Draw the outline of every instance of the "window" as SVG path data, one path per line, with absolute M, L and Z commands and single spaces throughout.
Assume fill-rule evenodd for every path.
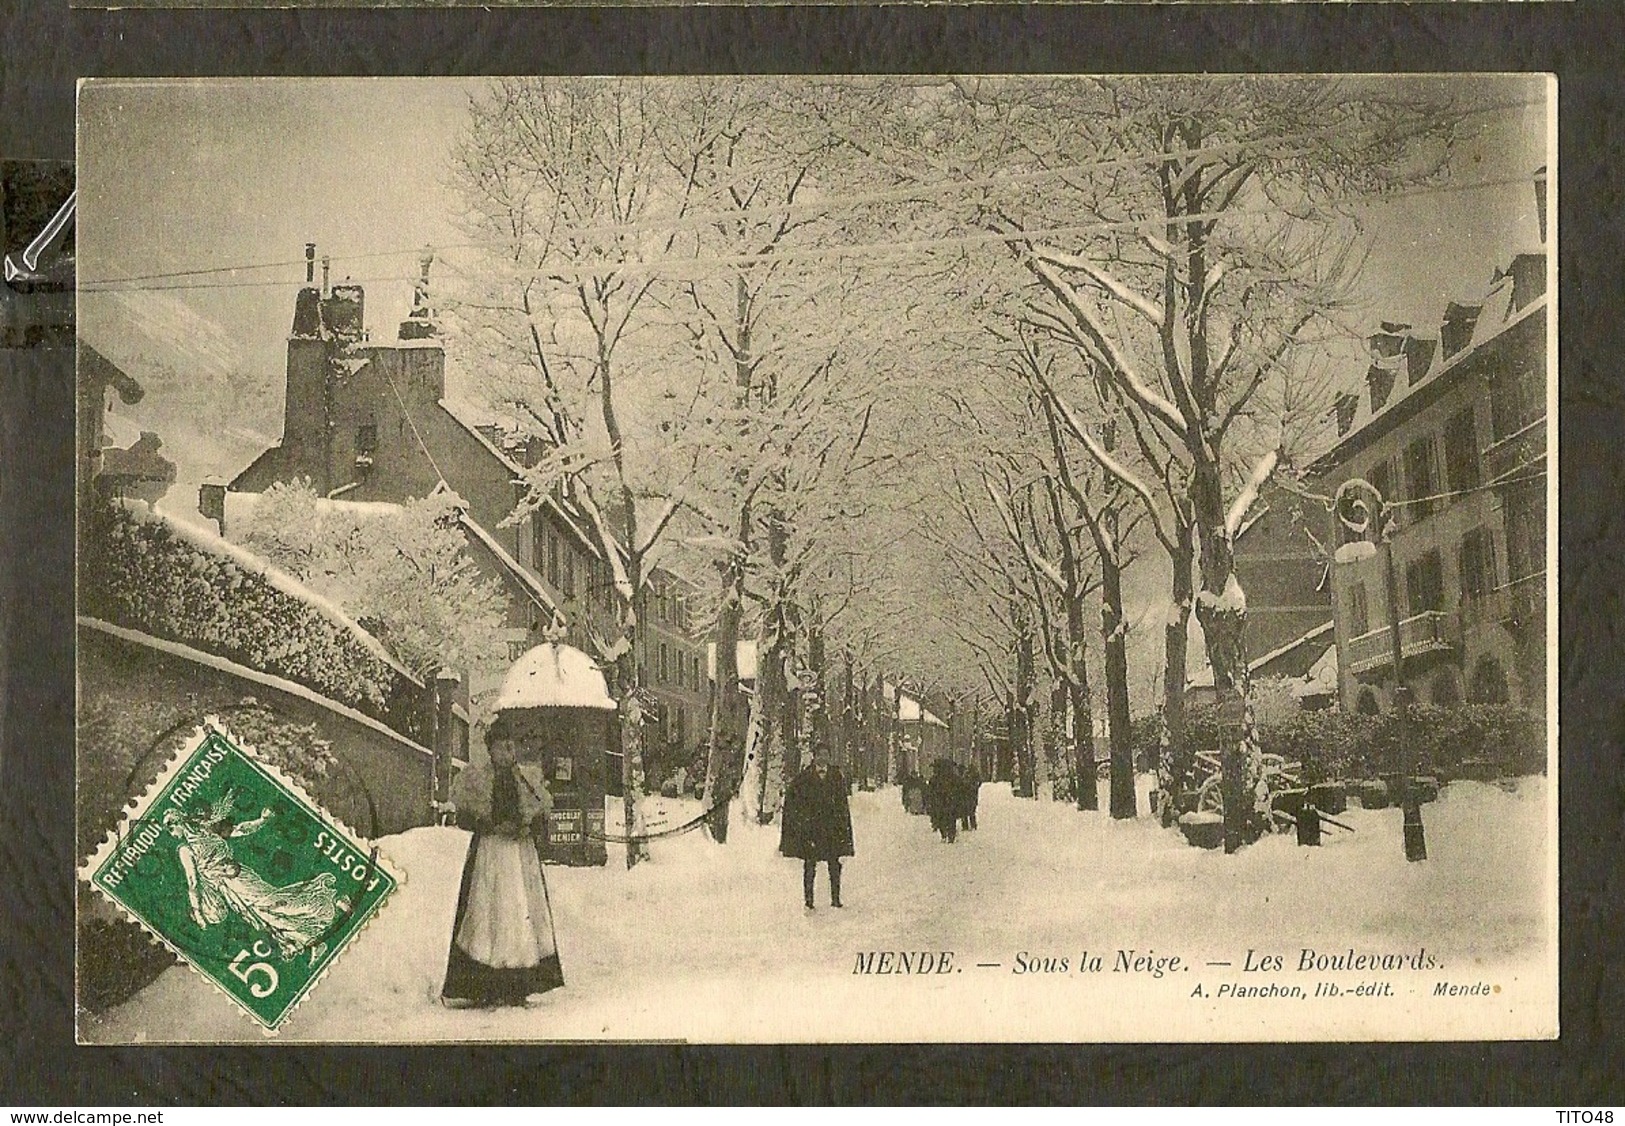
M 1441 559 L 1439 551 L 1435 549 L 1426 553 L 1406 566 L 1406 586 L 1410 614 L 1414 615 L 1429 611 L 1439 611 L 1443 609 L 1443 588 Z
M 561 592 L 567 600 L 575 598 L 575 557 L 573 552 L 563 552 L 563 570 L 562 583 L 560 587 Z
M 1460 550 L 1460 575 L 1463 596 L 1467 598 L 1480 597 L 1495 589 L 1498 584 L 1493 539 L 1488 529 L 1481 527 L 1472 530 L 1464 536 Z
M 1447 490 L 1453 492 L 1474 488 L 1480 484 L 1479 460 L 1473 410 L 1469 406 L 1450 419 L 1444 434 L 1444 451 Z
M 1500 441 L 1518 432 L 1545 415 L 1544 365 L 1533 365 L 1518 371 L 1498 373 L 1491 383 L 1490 392 L 1493 439 Z
M 1355 583 L 1350 589 L 1349 610 L 1350 634 L 1356 638 L 1369 632 L 1369 611 L 1367 591 L 1364 583 Z
M 1546 565 L 1545 481 L 1541 479 L 1512 486 L 1504 491 L 1504 511 L 1510 580 L 1514 581 L 1544 572 Z
M 1413 440 L 1405 451 L 1405 494 L 1414 501 L 1411 506 L 1415 519 L 1424 518 L 1434 511 L 1435 502 L 1422 500 L 1439 492 L 1434 466 L 1433 437 L 1429 435 Z
M 561 582 L 560 544 L 556 535 L 549 529 L 545 532 L 547 543 L 547 575 L 549 583 L 556 589 L 560 588 Z
M 669 653 L 668 647 L 666 643 L 662 642 L 659 647 L 658 679 L 659 683 L 667 683 L 669 676 L 669 667 L 668 663 Z

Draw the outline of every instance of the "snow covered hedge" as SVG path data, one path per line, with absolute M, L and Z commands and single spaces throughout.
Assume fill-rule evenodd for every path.
M 291 593 L 292 580 L 268 567 L 258 567 L 239 549 L 218 540 L 218 550 L 210 550 L 206 533 L 184 532 L 160 520 L 112 504 L 98 507 L 87 520 L 80 558 L 79 601 L 80 613 L 223 656 L 248 667 L 292 680 L 417 738 L 422 721 L 422 689 L 353 623 L 314 598 Z
M 1541 774 L 1546 769 L 1546 732 L 1540 716 L 1511 705 L 1475 704 L 1452 708 L 1418 705 L 1413 708 L 1412 738 L 1419 774 L 1436 776 L 1443 780 L 1479 772 L 1505 777 Z M 1303 763 L 1306 782 L 1346 779 L 1375 779 L 1394 772 L 1398 759 L 1397 725 L 1392 713 L 1374 716 L 1332 710 L 1300 711 L 1260 722 L 1259 733 L 1263 751 Z M 1187 733 L 1194 751 L 1220 751 L 1223 740 L 1216 708 L 1193 707 L 1187 712 Z M 1142 761 L 1156 761 L 1157 724 L 1136 722 L 1134 733 L 1137 755 L 1148 756 Z

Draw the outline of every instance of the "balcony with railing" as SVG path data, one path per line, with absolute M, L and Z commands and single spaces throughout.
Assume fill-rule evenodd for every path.
M 1426 611 L 1407 618 L 1400 623 L 1401 656 L 1407 660 L 1427 654 L 1456 651 L 1458 645 L 1454 617 L 1442 611 Z M 1385 626 L 1354 638 L 1348 644 L 1348 668 L 1357 675 L 1385 668 L 1391 663 L 1391 644 L 1389 628 Z

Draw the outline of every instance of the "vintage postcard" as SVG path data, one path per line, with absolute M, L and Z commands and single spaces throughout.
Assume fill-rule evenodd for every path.
M 1035 1042 L 1547 1039 L 1558 1035 L 1555 628 L 1556 82 L 1543 74 L 89 80 L 79 89 L 77 1023 L 81 1042 Z

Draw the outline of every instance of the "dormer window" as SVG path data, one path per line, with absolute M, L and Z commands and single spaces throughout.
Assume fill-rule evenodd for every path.
M 1338 436 L 1346 434 L 1351 427 L 1358 408 L 1358 399 L 1356 395 L 1351 393 L 1344 393 L 1337 396 L 1334 406 Z
M 1367 378 L 1372 413 L 1380 411 L 1387 401 L 1395 383 L 1395 371 L 1390 367 L 1379 364 L 1374 364 L 1368 369 Z

